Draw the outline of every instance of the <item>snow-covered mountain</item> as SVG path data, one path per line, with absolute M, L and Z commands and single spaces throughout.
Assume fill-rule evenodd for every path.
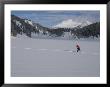
M 19 34 L 25 34 L 27 36 L 31 37 L 32 32 L 33 33 L 37 33 L 35 34 L 42 33 L 40 34 L 46 33 L 44 34 L 49 33 L 47 32 L 48 28 L 44 27 L 41 25 L 32 21 L 32 20 L 27 19 L 23 19 L 18 17 L 14 15 L 11 15 L 11 33 L 13 36 L 17 36 Z
M 67 19 L 69 20 L 65 20 L 58 24 L 52 27 L 57 28 L 74 28 L 78 26 L 82 27 L 81 28 L 88 25 L 93 24 L 89 21 L 86 21 L 82 22 L 78 21 L 78 22 L 71 19 Z
M 85 21 L 83 22 L 79 25 L 82 29 L 84 26 L 87 26 L 93 23 L 89 21 Z
M 27 23 L 33 26 L 33 22 L 31 20 L 25 19 L 25 21 L 24 19 L 25 23 Z
M 92 36 L 94 37 L 98 37 L 100 34 L 100 24 L 99 22 L 95 23 L 92 23 L 88 21 L 84 22 L 86 21 L 82 22 L 76 22 L 71 19 L 64 21 L 60 23 L 55 26 L 53 27 L 55 28 L 49 28 L 45 27 L 38 23 L 36 23 L 31 20 L 27 19 L 23 19 L 14 15 L 11 15 L 11 35 L 16 37 L 17 36 L 21 35 L 20 37 L 24 35 L 25 35 L 32 38 L 43 38 L 47 39 L 45 38 L 49 39 L 47 38 L 56 39 L 73 39 L 78 37 L 79 38 L 83 38 L 81 37 L 85 38 L 85 37 L 87 38 Z

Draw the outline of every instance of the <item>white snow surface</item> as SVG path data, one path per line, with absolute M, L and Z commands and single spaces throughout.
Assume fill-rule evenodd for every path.
M 25 22 L 26 23 L 27 23 L 33 26 L 33 25 L 32 21 L 30 21 L 26 19 Z
M 23 24 L 19 23 L 21 22 L 16 20 L 15 23 L 16 21 L 16 25 L 21 26 Z
M 80 21 L 75 21 L 71 19 L 67 19 L 69 20 L 65 20 L 60 23 L 56 24 L 58 25 L 53 26 L 53 28 L 73 28 L 79 26 L 83 27 L 88 25 L 92 23 L 89 21 L 82 21 L 84 22 Z
M 79 40 L 75 41 L 71 40 L 61 40 L 43 39 L 35 39 L 24 37 L 19 37 L 21 38 L 15 37 L 11 37 L 11 76 L 14 77 L 99 77 L 100 75 L 100 41 Z M 78 43 L 79 44 L 81 48 L 81 52 L 77 53 L 76 50 L 76 43 Z

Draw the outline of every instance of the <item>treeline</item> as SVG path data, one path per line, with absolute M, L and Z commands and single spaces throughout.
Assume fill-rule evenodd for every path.
M 30 24 L 25 22 L 25 19 L 22 19 L 16 16 L 12 15 L 11 16 L 11 35 L 13 36 L 17 36 L 17 34 L 21 34 L 21 36 L 24 32 L 28 37 L 31 37 L 31 33 L 33 32 L 36 33 L 40 32 L 35 28 L 37 27 L 30 25 Z
M 37 23 L 35 23 L 30 20 L 26 19 L 22 19 L 14 15 L 11 15 L 11 35 L 13 36 L 17 36 L 17 34 L 22 34 L 20 35 L 24 34 L 29 37 L 31 37 L 32 33 L 39 34 L 41 33 L 43 35 L 55 36 L 56 37 L 64 36 L 65 31 L 66 32 L 70 32 L 72 34 L 70 35 L 77 36 L 79 38 L 87 38 L 91 36 L 96 37 L 100 36 L 100 22 L 97 22 L 81 28 L 81 27 L 78 26 L 74 28 L 61 28 L 51 29 L 43 26 Z M 28 22 L 28 21 L 32 23 L 31 24 L 29 23 Z
M 91 24 L 82 28 L 73 29 L 71 32 L 79 38 L 87 38 L 91 36 L 93 37 L 97 37 L 100 36 L 100 22 L 96 22 L 96 23 Z
M 96 22 L 96 23 L 91 24 L 87 26 L 80 28 L 81 27 L 71 28 L 64 28 L 52 29 L 50 30 L 51 34 L 56 34 L 56 36 L 61 36 L 65 33 L 63 32 L 69 32 L 72 34 L 70 35 L 77 36 L 79 38 L 87 38 L 92 36 L 93 37 L 99 37 L 100 35 L 100 22 Z

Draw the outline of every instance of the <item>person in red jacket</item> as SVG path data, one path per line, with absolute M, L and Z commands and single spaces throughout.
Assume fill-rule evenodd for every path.
M 80 51 L 80 47 L 77 43 L 76 48 L 77 48 L 77 52 L 79 52 Z

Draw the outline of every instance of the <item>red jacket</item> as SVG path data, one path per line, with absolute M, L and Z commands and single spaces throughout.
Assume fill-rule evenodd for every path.
M 78 45 L 75 46 L 78 48 L 80 48 L 80 46 Z

